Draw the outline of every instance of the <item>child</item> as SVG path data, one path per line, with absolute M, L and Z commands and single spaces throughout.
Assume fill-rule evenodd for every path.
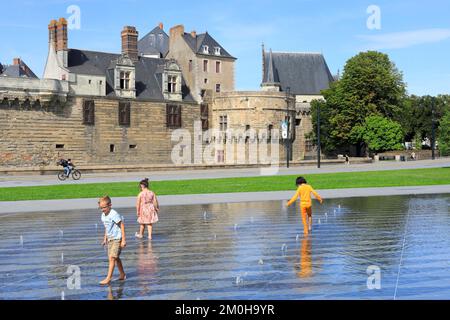
M 109 196 L 104 196 L 99 199 L 99 207 L 103 213 L 101 219 L 105 227 L 105 233 L 102 245 L 108 244 L 108 249 L 109 265 L 107 277 L 99 283 L 102 285 L 108 285 L 111 281 L 115 265 L 117 265 L 120 275 L 119 280 L 125 280 L 126 278 L 121 259 L 119 258 L 122 248 L 126 247 L 125 227 L 120 215 L 116 211 L 111 208 L 111 200 Z
M 316 199 L 322 204 L 323 201 L 319 194 L 309 185 L 307 184 L 306 180 L 302 177 L 298 177 L 296 180 L 296 184 L 298 188 L 294 196 L 287 202 L 287 206 L 289 206 L 296 201 L 297 198 L 300 198 L 300 207 L 304 229 L 304 235 L 307 236 L 311 232 L 312 226 L 312 214 L 311 205 L 312 207 L 311 198 L 311 193 L 313 193 Z
M 142 239 L 145 231 L 145 226 L 147 226 L 148 234 L 148 239 L 151 240 L 152 238 L 152 225 L 158 221 L 159 205 L 156 196 L 153 192 L 148 189 L 149 186 L 148 177 L 140 182 L 139 186 L 141 191 L 137 198 L 136 207 L 137 215 L 138 219 L 137 220 L 140 225 L 139 233 L 136 232 L 135 235 L 137 238 Z

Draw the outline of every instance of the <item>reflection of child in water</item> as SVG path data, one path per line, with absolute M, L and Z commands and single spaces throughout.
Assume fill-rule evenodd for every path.
M 287 202 L 287 206 L 289 206 L 296 201 L 298 197 L 300 200 L 300 207 L 303 225 L 304 227 L 304 236 L 308 235 L 312 228 L 312 213 L 311 192 L 315 197 L 321 204 L 323 201 L 319 194 L 309 185 L 307 184 L 306 180 L 302 177 L 298 177 L 296 180 L 296 184 L 298 188 L 294 196 Z
M 300 256 L 300 271 L 297 272 L 297 275 L 301 278 L 306 278 L 311 276 L 312 274 L 312 269 L 311 248 L 311 243 L 309 238 L 306 238 L 302 240 L 302 244 Z

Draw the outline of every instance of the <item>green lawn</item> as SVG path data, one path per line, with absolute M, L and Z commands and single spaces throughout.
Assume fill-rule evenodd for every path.
M 377 187 L 438 185 L 450 184 L 450 168 L 434 168 L 430 169 L 420 169 L 362 172 L 314 174 L 304 175 L 308 182 L 316 189 L 331 189 Z M 269 176 L 234 178 L 185 180 L 175 181 L 158 181 L 152 182 L 150 188 L 160 195 L 203 194 L 216 193 L 272 191 L 295 190 L 295 179 L 297 175 L 293 176 Z M 0 188 L 0 201 L 39 200 L 58 199 L 95 198 L 107 194 L 113 197 L 135 196 L 139 193 L 138 182 L 120 182 L 114 183 L 80 184 L 45 186 Z M 301 169 L 298 174 L 301 175 Z

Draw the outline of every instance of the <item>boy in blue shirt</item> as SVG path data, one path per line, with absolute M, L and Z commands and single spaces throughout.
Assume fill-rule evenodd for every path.
M 105 196 L 100 198 L 98 203 L 102 213 L 101 219 L 105 227 L 105 233 L 102 245 L 108 244 L 108 249 L 109 265 L 107 277 L 99 283 L 102 285 L 108 285 L 111 281 L 115 265 L 117 265 L 120 275 L 119 280 L 125 280 L 126 277 L 120 257 L 121 249 L 126 246 L 125 230 L 123 221 L 120 215 L 116 211 L 111 208 L 111 200 L 109 196 Z

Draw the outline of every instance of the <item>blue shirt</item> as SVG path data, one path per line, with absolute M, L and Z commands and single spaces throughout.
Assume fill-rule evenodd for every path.
M 101 218 L 106 230 L 107 238 L 110 240 L 118 240 L 122 239 L 122 234 L 121 229 L 118 224 L 122 221 L 122 219 L 120 215 L 113 209 L 112 208 L 108 215 L 105 215 L 103 212 Z

